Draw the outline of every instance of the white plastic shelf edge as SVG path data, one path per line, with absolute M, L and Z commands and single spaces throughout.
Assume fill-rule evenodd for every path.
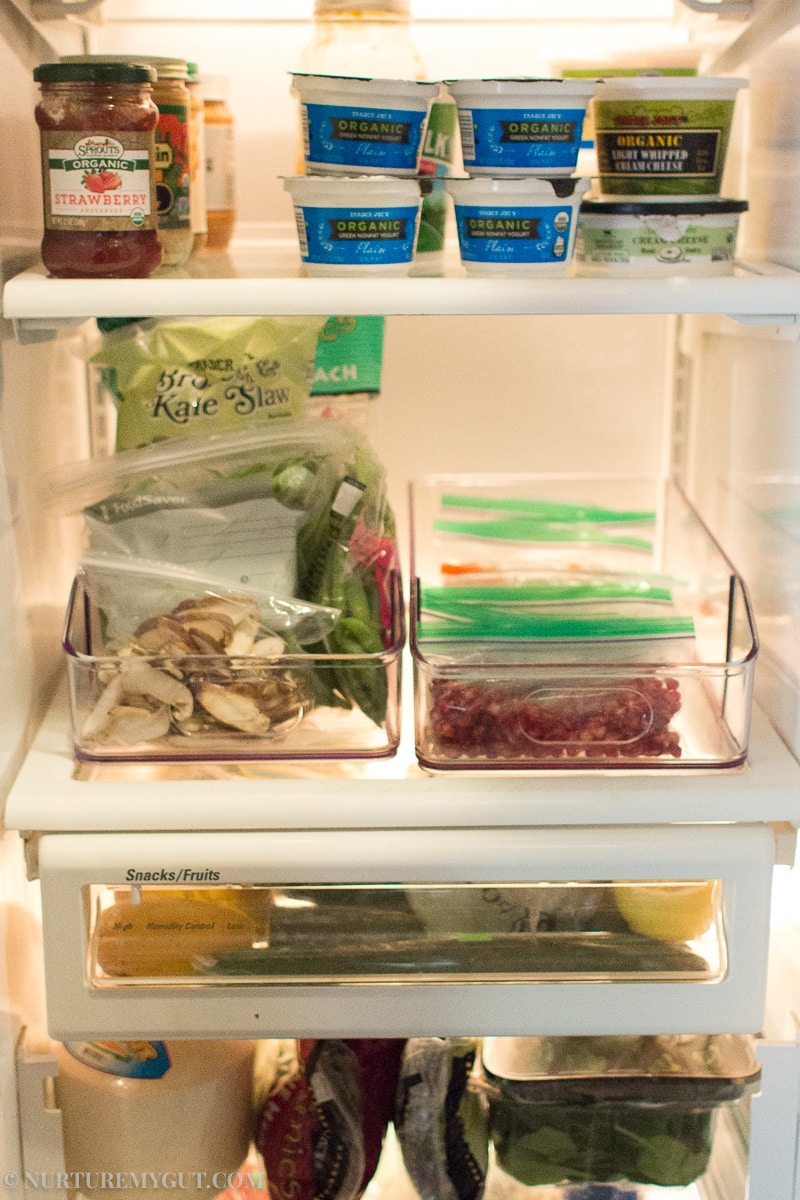
M 190 264 L 190 271 L 144 279 L 92 280 L 50 280 L 41 267 L 22 272 L 7 282 L 3 294 L 3 315 L 21 325 L 52 326 L 97 316 L 324 315 L 333 312 L 388 315 L 573 314 L 624 314 L 719 313 L 770 324 L 796 324 L 800 310 L 800 272 L 773 264 L 740 265 L 732 276 L 698 278 L 680 277 L 640 279 L 469 277 L 457 265 L 440 278 L 406 277 L 339 278 L 301 276 L 295 248 L 280 242 L 276 248 L 242 247 L 231 256 Z
M 800 767 L 761 711 L 754 709 L 749 766 L 737 771 L 654 770 L 648 773 L 599 772 L 426 775 L 417 767 L 407 735 L 397 758 L 369 765 L 244 763 L 240 768 L 199 770 L 182 763 L 178 778 L 164 778 L 165 770 L 146 766 L 101 768 L 91 781 L 75 779 L 66 695 L 63 691 L 54 703 L 8 797 L 5 827 L 23 831 L 133 831 L 416 828 L 695 823 L 708 822 L 785 822 L 800 826 Z

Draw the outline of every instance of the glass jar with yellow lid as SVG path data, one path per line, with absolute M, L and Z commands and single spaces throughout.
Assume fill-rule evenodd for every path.
M 64 56 L 61 62 L 108 62 L 131 65 L 146 65 L 155 69 L 157 78 L 153 85 L 153 99 L 159 111 L 155 152 L 158 237 L 162 246 L 164 266 L 181 266 L 188 261 L 194 246 L 194 235 L 191 224 L 191 181 L 189 125 L 190 109 L 190 95 L 187 83 L 188 74 L 187 61 L 176 56 L 127 55 Z

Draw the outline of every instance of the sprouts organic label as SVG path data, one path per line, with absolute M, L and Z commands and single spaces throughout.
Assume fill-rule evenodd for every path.
M 45 192 L 45 224 L 48 229 L 156 229 L 155 206 L 153 202 L 153 133 L 127 130 L 120 137 L 102 132 L 83 135 L 76 141 L 74 131 L 42 131 Z

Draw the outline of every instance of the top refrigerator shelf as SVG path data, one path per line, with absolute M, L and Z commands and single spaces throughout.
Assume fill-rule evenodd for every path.
M 204 256 L 192 261 L 186 270 L 170 269 L 148 279 L 90 280 L 49 279 L 41 265 L 22 272 L 5 283 L 2 315 L 30 328 L 55 327 L 93 317 L 327 314 L 331 312 L 392 315 L 569 314 L 652 314 L 715 313 L 758 324 L 797 324 L 800 311 L 800 272 L 771 263 L 739 264 L 732 276 L 700 278 L 680 277 L 641 279 L 467 277 L 459 263 L 449 264 L 443 277 L 310 278 L 302 275 L 296 244 L 285 237 L 263 242 L 237 244 L 230 253 Z

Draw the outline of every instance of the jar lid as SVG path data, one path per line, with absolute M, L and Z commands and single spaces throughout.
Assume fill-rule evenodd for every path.
M 74 55 L 62 56 L 60 63 L 104 64 L 112 64 L 128 66 L 145 65 L 155 69 L 158 79 L 173 79 L 186 80 L 188 73 L 186 59 L 167 56 L 158 56 L 142 54 L 103 54 L 101 55 Z
M 38 65 L 33 72 L 35 82 L 50 83 L 72 82 L 77 83 L 127 83 L 142 84 L 156 82 L 157 74 L 153 67 L 141 63 L 135 64 L 112 63 L 105 61 L 62 61 Z

